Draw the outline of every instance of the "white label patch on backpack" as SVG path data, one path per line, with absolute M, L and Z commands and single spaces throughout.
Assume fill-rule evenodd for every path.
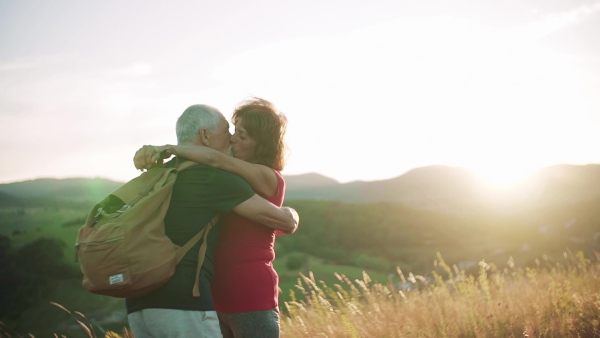
M 111 285 L 119 283 L 123 283 L 124 279 L 124 278 L 123 274 L 118 274 L 109 277 L 109 284 Z

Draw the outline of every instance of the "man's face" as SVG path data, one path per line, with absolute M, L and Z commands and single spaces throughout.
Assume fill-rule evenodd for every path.
M 209 142 L 209 147 L 223 153 L 228 154 L 230 147 L 230 141 L 231 135 L 229 131 L 229 124 L 225 118 L 222 116 L 215 132 L 208 131 L 210 137 Z

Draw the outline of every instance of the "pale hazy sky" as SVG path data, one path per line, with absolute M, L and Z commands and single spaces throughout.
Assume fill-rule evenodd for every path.
M 499 180 L 511 178 L 531 169 L 559 163 L 600 163 L 600 1 L 515 0 L 411 1 L 406 0 L 324 1 L 164 1 L 0 1 L 0 146 L 3 150 L 0 183 L 43 177 L 104 177 L 123 181 L 138 175 L 132 164 L 133 153 L 143 144 L 175 143 L 175 120 L 187 106 L 202 102 L 219 108 L 228 119 L 237 102 L 252 95 L 269 99 L 288 116 L 290 156 L 284 175 L 317 172 L 341 181 L 393 178 L 415 167 L 437 164 L 467 167 Z

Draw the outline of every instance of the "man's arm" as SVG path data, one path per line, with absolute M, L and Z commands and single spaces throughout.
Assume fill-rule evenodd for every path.
M 256 194 L 249 199 L 243 202 L 232 209 L 234 212 L 246 218 L 269 227 L 280 230 L 287 234 L 291 234 L 295 232 L 299 223 L 299 215 L 295 210 L 289 207 L 278 207 Z

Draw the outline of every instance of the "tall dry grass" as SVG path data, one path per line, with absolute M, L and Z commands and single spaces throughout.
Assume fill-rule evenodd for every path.
M 513 262 L 509 260 L 507 268 L 501 270 L 484 262 L 480 262 L 478 276 L 470 276 L 454 267 L 448 266 L 439 254 L 436 264 L 441 273 L 433 273 L 433 279 L 410 275 L 406 277 L 401 270 L 397 270 L 403 282 L 412 282 L 418 287 L 410 291 L 397 290 L 394 286 L 372 282 L 365 273 L 362 280 L 349 281 L 345 276 L 337 276 L 341 283 L 330 286 L 317 282 L 312 275 L 299 278 L 297 287 L 307 300 L 287 302 L 284 306 L 288 313 L 281 321 L 283 337 L 477 337 L 600 337 L 600 264 L 591 262 L 580 253 L 576 255 L 567 254 L 564 263 L 538 262 L 537 268 L 515 268 Z
M 298 301 L 296 292 L 292 291 L 292 301 L 282 305 L 281 338 L 311 337 L 482 337 L 600 337 L 600 255 L 593 262 L 582 254 L 565 253 L 565 259 L 559 263 L 544 259 L 533 268 L 517 268 L 511 259 L 503 270 L 481 261 L 478 275 L 468 275 L 456 267 L 447 265 L 439 254 L 435 264 L 435 271 L 430 278 L 410 274 L 406 276 L 398 269 L 399 277 L 404 285 L 411 283 L 417 287 L 409 291 L 399 289 L 391 283 L 387 285 L 372 282 L 365 272 L 361 280 L 352 281 L 342 275 L 336 275 L 340 283 L 329 286 L 322 282 L 316 281 L 312 273 L 307 276 L 301 275 L 296 286 L 303 299 Z M 126 327 L 121 334 L 113 332 L 96 332 L 81 313 L 69 311 L 58 304 L 53 304 L 71 315 L 90 338 L 101 336 L 109 338 L 134 338 Z M 0 324 L 0 337 L 21 337 Z M 55 333 L 54 337 L 66 337 Z

